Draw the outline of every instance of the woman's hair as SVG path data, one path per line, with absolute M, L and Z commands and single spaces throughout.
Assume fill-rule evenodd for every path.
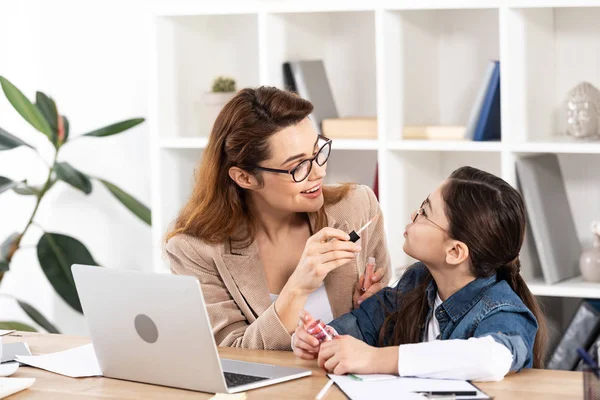
M 229 176 L 229 169 L 235 166 L 255 175 L 260 183 L 263 183 L 260 172 L 256 167 L 272 156 L 268 140 L 276 133 L 287 127 L 297 124 L 309 116 L 313 109 L 312 104 L 293 93 L 270 87 L 263 86 L 256 88 L 241 89 L 223 108 L 215 121 L 198 170 L 195 173 L 195 184 L 192 194 L 176 219 L 172 228 L 166 236 L 166 241 L 178 234 L 187 234 L 195 236 L 211 244 L 218 244 L 232 238 L 248 245 L 254 240 L 255 231 L 254 218 L 247 204 L 245 190 L 239 187 Z M 332 187 L 322 187 L 326 205 L 336 203 L 345 197 L 351 186 L 343 185 Z M 328 224 L 322 207 L 316 214 L 316 227 L 317 231 Z
M 545 318 L 538 303 L 528 288 L 520 274 L 519 253 L 525 236 L 526 214 L 523 201 L 520 193 L 503 180 L 489 173 L 470 167 L 463 167 L 453 172 L 442 189 L 442 194 L 445 204 L 445 213 L 449 222 L 449 232 L 451 237 L 468 245 L 473 275 L 478 278 L 490 276 L 497 272 L 498 279 L 505 280 L 538 320 L 538 327 L 533 352 L 533 366 L 539 368 L 543 367 L 547 335 Z M 429 307 L 425 293 L 428 285 L 433 278 L 429 275 L 414 289 L 399 297 L 401 309 L 388 315 L 380 332 L 380 343 L 391 333 L 391 339 L 385 339 L 385 345 L 396 345 L 420 342 L 422 330 L 425 325 Z

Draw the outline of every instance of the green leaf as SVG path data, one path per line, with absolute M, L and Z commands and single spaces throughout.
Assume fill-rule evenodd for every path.
M 36 323 L 44 329 L 49 333 L 56 333 L 56 334 L 60 333 L 56 327 L 46 319 L 46 317 L 41 314 L 38 310 L 28 303 L 17 299 L 18 304 L 29 317 Z
M 20 195 L 33 195 L 38 196 L 40 192 L 40 188 L 28 186 L 29 185 L 23 185 L 25 186 L 21 186 L 13 188 L 14 192 Z
M 139 218 L 147 224 L 151 226 L 151 212 L 149 208 L 139 201 L 115 185 L 111 183 L 101 179 L 99 179 L 101 183 L 105 185 L 108 189 L 119 201 Z
M 80 190 L 86 194 L 90 194 L 92 191 L 92 184 L 88 177 L 84 174 L 74 168 L 69 164 L 65 162 L 60 162 L 55 165 L 55 170 L 57 178 L 67 183 L 77 189 Z
M 23 183 L 17 187 L 13 188 L 13 191 L 18 194 L 21 195 L 27 196 L 32 195 L 39 196 L 43 188 L 44 187 L 38 186 L 30 186 L 25 183 Z M 51 180 L 47 189 L 46 188 L 46 192 L 50 190 L 51 187 L 55 184 L 56 180 Z
M 80 301 L 77 292 L 71 270 L 72 264 L 98 265 L 94 260 L 90 253 L 84 245 L 76 239 L 65 235 L 53 233 L 45 233 L 40 239 L 37 246 L 37 253 L 39 262 L 46 276 L 58 294 L 75 310 L 82 312 Z
M 23 145 L 32 148 L 34 148 L 30 145 L 1 128 L 0 129 L 0 151 L 5 150 L 9 150 Z
M 14 254 L 18 248 L 22 235 L 15 232 L 8 237 L 5 241 L 0 244 L 0 271 L 8 271 L 10 262 Z
M 0 76 L 0 83 L 7 98 L 12 105 L 21 116 L 35 128 L 42 133 L 43 133 L 52 141 L 53 134 L 50 126 L 37 107 L 32 104 L 23 94 L 23 93 L 4 77 Z
M 52 99 L 42 92 L 36 92 L 36 106 L 44 117 L 48 123 L 51 128 L 53 134 L 51 139 L 56 146 L 57 142 L 58 123 L 57 119 L 58 113 L 56 105 L 53 99 Z
M 1 176 L 0 177 L 0 194 L 4 192 L 5 191 L 12 189 L 16 187 L 20 184 L 20 182 L 12 181 L 11 179 Z
M 68 119 L 64 116 L 61 116 L 63 120 L 64 128 L 64 138 L 62 139 L 62 143 L 66 142 L 68 140 L 69 134 L 69 128 L 70 128 Z
M 83 136 L 101 137 L 113 135 L 121 132 L 131 128 L 145 121 L 145 118 L 136 118 L 123 121 L 101 128 L 85 134 Z
M 2 321 L 4 322 L 0 322 L 0 329 L 5 330 L 14 330 L 26 332 L 37 332 L 37 330 L 33 327 L 29 325 L 22 323 L 14 321 Z

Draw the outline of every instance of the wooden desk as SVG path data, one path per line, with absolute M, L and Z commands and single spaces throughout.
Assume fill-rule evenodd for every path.
M 84 378 L 74 379 L 33 368 L 21 367 L 13 377 L 33 377 L 37 379 L 32 389 L 11 396 L 10 400 L 29 399 L 133 399 L 207 399 L 213 395 L 208 394 L 106 378 Z M 512 375 L 497 383 L 482 383 L 477 385 L 488 394 L 496 399 L 526 400 L 547 399 L 583 399 L 582 374 L 577 372 L 528 370 L 518 374 Z M 220 356 L 241 360 L 307 368 L 313 371 L 312 376 L 247 392 L 249 399 L 313 399 L 327 381 L 324 372 L 318 368 L 315 361 L 305 361 L 295 358 L 292 353 L 228 348 L 219 348 Z M 23 341 L 27 342 L 33 354 L 40 354 L 60 351 L 89 343 L 89 338 L 19 332 L 4 337 L 4 343 L 18 342 Z M 340 390 L 334 385 L 324 398 L 330 400 L 346 398 Z

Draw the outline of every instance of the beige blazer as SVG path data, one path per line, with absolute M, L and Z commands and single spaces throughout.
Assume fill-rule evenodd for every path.
M 268 288 L 256 241 L 244 249 L 232 249 L 229 242 L 217 245 L 210 245 L 195 237 L 187 235 L 177 235 L 169 240 L 165 248 L 172 273 L 198 277 L 207 307 L 216 343 L 221 346 L 276 350 L 291 350 L 290 335 L 281 322 L 270 299 Z M 372 256 L 376 258 L 378 268 L 385 268 L 386 272 L 383 281 L 388 282 L 390 278 L 390 260 L 385 239 L 383 219 L 381 215 L 378 221 L 361 234 L 362 250 L 358 258 L 329 273 L 324 281 L 327 296 L 335 318 L 352 310 L 354 289 L 360 274 L 364 273 L 367 257 Z M 380 209 L 374 193 L 367 186 L 358 186 L 337 204 L 325 208 L 328 226 L 348 232 L 358 229 L 372 218 Z M 310 224 L 315 227 L 315 215 L 309 215 Z

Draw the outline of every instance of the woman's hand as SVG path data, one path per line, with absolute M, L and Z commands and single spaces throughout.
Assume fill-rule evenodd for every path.
M 305 325 L 309 324 L 313 321 L 313 317 L 309 313 L 304 311 L 301 315 L 298 327 L 296 329 L 292 337 L 292 348 L 295 355 L 300 358 L 308 360 L 312 360 L 317 358 L 320 343 L 319 340 L 314 337 L 307 332 Z
M 289 279 L 285 286 L 288 289 L 294 290 L 301 295 L 307 295 L 311 293 L 319 287 L 328 273 L 354 259 L 361 249 L 361 246 L 349 241 L 349 235 L 342 231 L 334 228 L 326 227 L 321 230 L 309 238 L 307 242 L 299 263 L 294 272 Z
M 331 341 L 321 343 L 320 349 L 318 355 L 318 365 L 326 370 L 327 372 L 339 375 L 350 373 L 359 373 L 363 374 L 382 373 L 378 366 L 381 360 L 377 359 L 379 349 L 371 346 L 349 335 L 343 335 L 337 337 Z
M 382 268 L 375 271 L 375 272 L 371 277 L 371 282 L 365 282 L 365 274 L 361 275 L 356 285 L 353 296 L 353 300 L 354 308 L 357 309 L 363 301 L 385 288 L 387 286 L 385 282 L 381 282 L 381 280 L 385 274 L 385 270 L 386 269 Z
M 349 235 L 341 230 L 325 227 L 307 240 L 304 251 L 297 267 L 288 280 L 274 304 L 275 310 L 280 320 L 290 334 L 294 332 L 297 326 L 298 316 L 304 308 L 308 295 L 317 289 L 322 283 L 328 273 L 354 259 L 361 249 L 359 245 L 349 241 Z

